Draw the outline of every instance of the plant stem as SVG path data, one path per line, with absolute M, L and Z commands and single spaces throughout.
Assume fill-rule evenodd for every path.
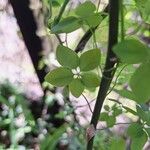
M 59 24 L 59 20 L 60 21 L 63 14 L 67 5 L 70 0 L 65 0 L 63 4 L 57 17 L 58 18 L 55 18 L 54 24 L 55 26 L 58 22 Z
M 91 125 L 94 125 L 95 128 L 95 130 L 99 119 L 102 106 L 105 99 L 111 83 L 113 77 L 116 69 L 114 70 L 110 69 L 114 67 L 117 61 L 117 59 L 115 55 L 112 50 L 112 47 L 117 43 L 118 39 L 118 27 L 119 9 L 119 0 L 109 0 L 109 32 L 108 47 L 107 56 L 103 73 L 102 78 L 100 85 L 100 88 L 98 94 L 91 121 Z M 87 146 L 87 150 L 92 150 L 93 147 L 94 137 L 93 137 L 88 141 Z M 109 70 L 111 71 L 108 71 Z

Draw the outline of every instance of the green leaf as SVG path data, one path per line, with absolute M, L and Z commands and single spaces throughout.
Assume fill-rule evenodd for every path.
M 114 116 L 109 116 L 107 112 L 104 112 L 100 114 L 100 119 L 98 120 L 102 121 L 106 121 L 108 127 L 110 127 L 114 126 L 114 125 L 116 122 L 116 117 Z
M 141 118 L 139 119 L 142 119 L 144 123 L 145 121 L 147 125 L 150 125 L 150 111 L 144 111 L 140 106 L 136 106 L 137 111 L 137 115 Z
M 144 44 L 139 41 L 135 39 L 127 39 L 129 40 L 125 40 L 119 43 L 113 47 L 113 50 L 123 63 L 134 64 L 140 63 L 146 61 L 148 57 L 148 47 L 144 45 Z
M 77 67 L 79 64 L 79 58 L 77 54 L 72 50 L 67 47 L 63 46 L 64 45 L 59 45 L 57 48 L 56 53 L 56 57 L 58 61 L 61 65 L 72 69 L 77 68 Z
M 130 91 L 126 89 L 121 89 L 123 90 L 113 90 L 121 96 L 131 100 L 135 100 L 136 102 L 136 98 L 132 91 Z
M 112 116 L 108 116 L 110 117 L 106 120 L 108 128 L 109 127 L 113 127 L 115 125 L 116 121 L 116 117 Z
M 109 105 L 104 105 L 104 109 L 107 111 L 111 110 L 110 109 Z
M 82 72 L 83 71 L 89 71 L 94 69 L 99 66 L 100 62 L 101 54 L 99 49 L 93 49 L 88 51 L 87 51 L 80 56 L 80 62 L 79 66 Z
M 96 74 L 92 72 L 88 72 L 86 73 L 82 73 L 81 76 L 81 80 L 82 82 L 87 88 L 98 87 L 100 83 L 100 79 L 97 74 Z
M 125 140 L 124 140 L 121 138 L 114 138 L 111 142 L 110 149 L 108 150 L 116 150 L 118 146 L 119 150 L 125 150 L 126 145 Z
M 133 75 L 130 80 L 130 86 L 133 92 L 136 97 L 137 102 L 139 103 L 143 103 L 147 102 L 150 98 L 150 63 L 147 63 L 143 64 L 137 69 Z
M 106 112 L 102 112 L 100 115 L 100 119 L 98 120 L 102 121 L 106 121 L 109 117 L 108 113 Z
M 96 9 L 96 7 L 91 1 L 88 1 L 84 2 L 85 3 L 79 5 L 75 10 L 75 13 L 79 16 L 83 17 L 93 14 L 93 13 Z
M 65 131 L 66 130 L 66 126 L 65 125 L 60 127 L 59 127 L 54 133 L 53 135 L 49 134 L 47 136 L 42 142 L 40 145 L 40 149 L 43 150 L 48 150 L 46 149 L 51 150 L 55 150 L 56 148 L 57 143 L 59 140 L 59 139 Z
M 149 20 L 150 22 L 150 15 L 149 17 L 150 13 L 150 9 L 149 8 L 150 4 L 150 0 L 143 0 L 145 1 L 141 0 L 134 0 L 136 1 L 136 5 L 139 10 L 142 17 L 142 20 L 143 18 L 145 22 L 146 21 L 148 23 L 150 23 Z
M 140 136 L 136 138 L 133 138 L 131 142 L 131 150 L 142 150 L 144 146 L 147 141 L 147 136 L 145 132 L 143 130 L 143 134 Z
M 50 72 L 45 76 L 45 80 L 51 84 L 55 86 L 61 86 L 59 87 L 64 86 L 70 84 L 73 79 L 73 75 L 71 71 L 71 70 L 68 69 L 64 67 L 60 67 L 60 68 L 55 69 Z
M 133 140 L 133 138 L 137 138 L 143 135 L 144 132 L 142 126 L 141 125 L 137 123 L 135 123 L 131 124 L 128 128 L 127 133 Z
M 83 19 L 85 23 L 86 24 L 91 27 L 95 27 L 100 24 L 100 23 L 102 20 L 102 15 L 101 17 L 100 13 L 97 13 L 93 14 L 87 17 L 81 19 Z
M 63 33 L 69 33 L 74 31 L 81 27 L 81 23 L 82 24 L 80 19 L 79 19 L 75 17 L 72 16 L 68 17 L 64 19 L 57 24 L 51 28 L 51 32 L 54 33 L 58 33 L 56 34 Z
M 82 84 L 80 79 L 73 79 L 73 80 L 69 85 L 69 90 L 71 91 L 72 95 L 76 96 L 74 97 L 79 97 L 82 93 L 84 90 L 84 85 Z

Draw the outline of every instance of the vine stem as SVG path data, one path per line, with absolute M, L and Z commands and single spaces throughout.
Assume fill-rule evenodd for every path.
M 54 21 L 54 25 L 58 24 L 61 19 L 62 16 L 68 3 L 70 0 L 65 0 L 61 8 L 57 17 L 56 17 Z
M 112 49 L 114 45 L 118 42 L 118 29 L 119 11 L 119 0 L 109 0 L 109 32 L 108 47 L 107 56 L 103 73 L 102 78 L 100 85 L 100 87 L 97 98 L 96 102 L 92 116 L 91 122 L 90 124 L 94 126 L 95 130 L 100 116 L 100 114 L 102 107 L 103 103 L 105 99 L 111 83 L 116 70 L 117 69 L 113 70 L 110 68 L 113 68 L 117 62 L 117 60 L 116 56 L 113 52 Z M 94 135 L 87 143 L 87 150 L 92 150 L 93 146 L 94 139 Z M 111 71 L 108 71 L 109 70 Z

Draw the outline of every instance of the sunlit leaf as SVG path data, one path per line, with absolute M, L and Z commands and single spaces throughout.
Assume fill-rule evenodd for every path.
M 90 15 L 87 17 L 83 18 L 83 19 L 85 23 L 86 24 L 91 27 L 95 27 L 95 26 L 99 25 L 102 20 L 102 18 L 100 14 L 101 13 L 96 13 L 91 15 Z
M 68 69 L 64 67 L 60 67 L 60 68 L 55 69 L 48 73 L 45 78 L 46 81 L 55 86 L 61 86 L 59 87 L 64 86 L 70 84 L 73 79 L 73 75 L 71 71 L 71 70 Z
M 77 67 L 79 64 L 79 58 L 77 54 L 72 50 L 67 47 L 63 46 L 64 45 L 59 45 L 57 48 L 56 53 L 56 57 L 58 61 L 62 66 L 71 68 L 72 69 L 77 68 Z
M 149 50 L 147 46 L 144 45 L 144 44 L 137 40 L 133 39 L 127 39 L 129 40 L 125 40 L 121 42 L 114 46 L 113 50 L 123 63 L 134 64 L 144 62 L 149 58 L 148 50 Z
M 82 81 L 86 88 L 87 86 L 87 88 L 90 87 L 88 88 L 93 87 L 98 87 L 100 83 L 100 79 L 97 74 L 96 74 L 92 72 L 86 72 L 88 73 L 84 73 L 81 75 L 81 79 Z
M 69 17 L 68 17 L 62 20 L 57 24 L 51 28 L 51 32 L 54 33 L 58 33 L 56 34 L 61 33 L 69 33 L 74 31 L 81 27 L 81 20 L 78 19 L 78 18 L 71 16 Z
M 137 102 L 142 103 L 144 103 L 150 99 L 150 63 L 145 63 L 141 65 L 135 72 L 131 78 L 130 82 L 130 86 L 134 94 L 137 98 L 136 97 Z
M 72 95 L 76 96 L 74 97 L 79 97 L 82 93 L 84 90 L 84 86 L 81 81 L 80 79 L 73 79 L 73 80 L 69 85 L 69 90 L 71 91 Z
M 90 15 L 96 10 L 96 6 L 90 1 L 88 1 L 84 2 L 84 3 L 79 5 L 75 10 L 75 13 L 79 16 L 84 17 Z
M 82 72 L 83 71 L 89 71 L 94 69 L 99 66 L 100 62 L 101 54 L 99 49 L 94 49 L 87 51 L 83 53 L 80 57 L 80 62 L 79 66 Z

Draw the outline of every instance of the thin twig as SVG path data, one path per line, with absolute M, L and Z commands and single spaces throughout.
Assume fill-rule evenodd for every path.
M 54 22 L 53 26 L 54 25 L 58 24 L 61 19 L 67 5 L 70 0 L 65 0 L 61 8 L 57 17 L 55 18 Z
M 114 84 L 111 88 L 107 94 L 107 96 L 112 92 L 115 87 L 117 83 L 117 81 L 120 75 L 127 65 L 126 65 L 124 66 L 123 66 L 121 70 L 119 72 L 114 82 Z
M 93 112 L 91 108 L 90 104 L 87 99 L 84 95 L 83 93 L 82 95 L 86 101 L 91 112 L 92 114 Z

